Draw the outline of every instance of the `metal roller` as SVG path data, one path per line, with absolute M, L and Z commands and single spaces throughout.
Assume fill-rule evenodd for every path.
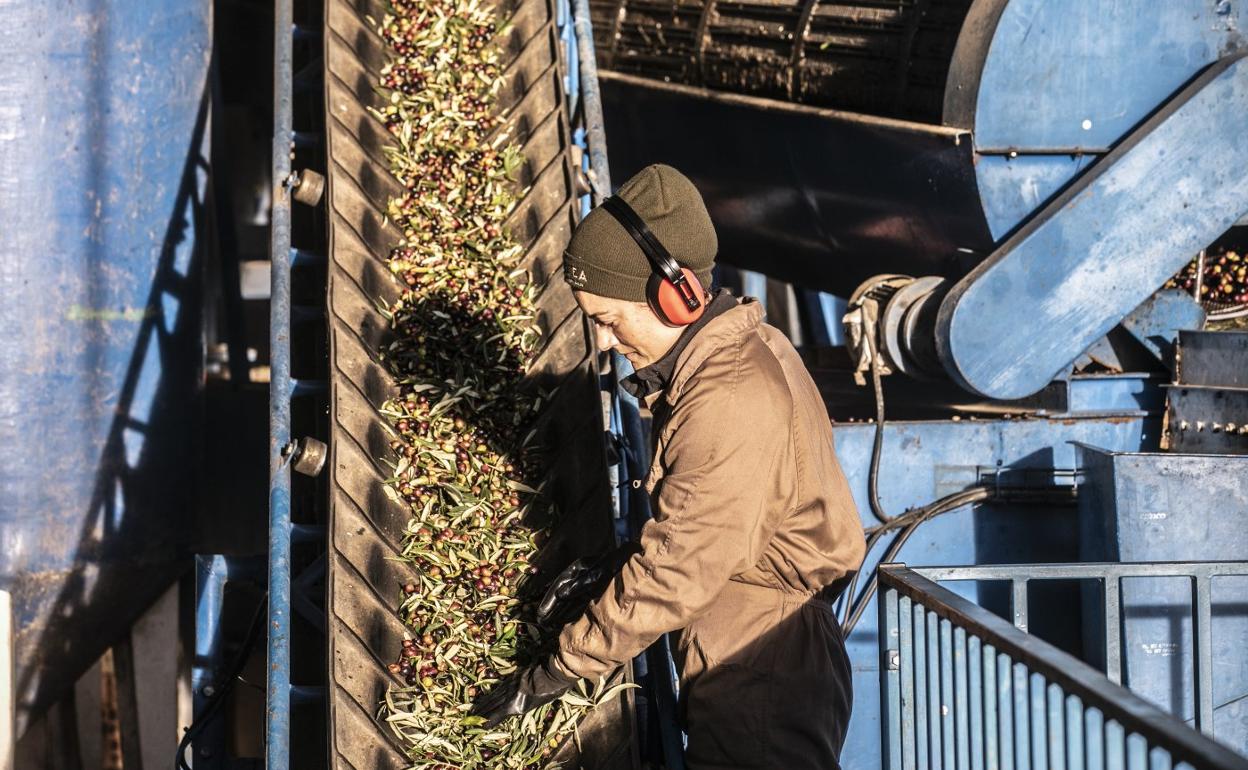
M 606 68 L 603 91 L 614 165 L 626 174 L 649 163 L 666 162 L 684 169 L 703 191 L 720 234 L 721 261 L 842 296 L 880 272 L 931 277 L 956 283 L 942 301 L 886 329 L 880 350 L 931 365 L 935 349 L 945 371 L 966 390 L 996 399 L 1017 399 L 1038 391 L 1138 308 L 1190 259 L 1248 214 L 1248 200 L 1234 172 L 1246 162 L 1236 106 L 1248 86 L 1241 29 L 1248 26 L 1248 7 L 1230 2 L 1121 3 L 1110 0 L 978 0 L 968 3 L 867 3 L 635 5 L 622 0 L 601 21 Z M 821 82 L 816 74 L 825 55 L 834 63 Z
M 884 116 L 939 122 L 948 70 L 960 28 L 971 4 L 970 0 L 905 0 L 901 2 L 802 0 L 745 1 L 711 0 L 689 3 L 676 0 L 614 0 L 592 4 L 599 55 L 603 68 L 658 80 Z

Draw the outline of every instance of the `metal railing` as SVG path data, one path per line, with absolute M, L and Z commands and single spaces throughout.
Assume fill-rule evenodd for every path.
M 1186 576 L 1193 581 L 1197 659 L 1209 652 L 1210 580 L 1218 576 L 1248 574 L 1248 563 L 1020 565 L 911 569 L 902 564 L 880 565 L 880 650 L 883 768 L 956 768 L 960 770 L 1043 768 L 1066 770 L 1204 768 L 1248 770 L 1247 760 L 1135 695 L 1084 662 L 1025 632 L 1027 582 L 1048 579 L 1100 579 L 1104 588 L 1106 627 L 1120 641 L 1120 583 L 1123 578 Z M 933 581 L 938 580 L 1009 580 L 1013 586 L 1014 625 Z M 1208 653 L 1196 678 L 1204 684 L 1200 697 L 1210 692 Z M 1121 645 L 1117 642 L 1116 669 L 1121 670 Z M 1211 701 L 1201 724 L 1211 724 Z
M 1193 681 L 1195 686 L 1196 726 L 1202 732 L 1212 735 L 1214 728 L 1214 702 L 1212 680 L 1212 579 L 1248 575 L 1248 562 L 1178 562 L 1124 563 L 1103 563 L 965 566 L 920 568 L 914 571 L 933 581 L 1007 581 L 1011 583 L 1011 614 L 1015 627 L 1028 632 L 1028 583 L 1034 581 L 1057 580 L 1095 581 L 1100 584 L 1105 638 L 1104 642 L 1105 674 L 1113 683 L 1121 684 L 1125 675 L 1122 639 L 1123 594 L 1122 580 L 1134 578 L 1185 578 L 1191 581 L 1193 634 Z

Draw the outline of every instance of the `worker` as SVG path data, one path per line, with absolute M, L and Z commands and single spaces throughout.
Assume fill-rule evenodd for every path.
M 564 278 L 593 324 L 598 349 L 619 351 L 636 369 L 623 383 L 652 409 L 652 465 L 644 483 L 654 514 L 601 593 L 559 633 L 557 651 L 544 661 L 523 669 L 478 698 L 473 710 L 491 725 L 554 700 L 582 677 L 595 682 L 640 653 L 663 633 L 680 631 L 674 655 L 680 677 L 679 717 L 687 734 L 686 763 L 693 770 L 720 768 L 837 768 L 851 706 L 851 669 L 832 602 L 863 560 L 864 536 L 856 509 L 835 456 L 831 428 L 820 394 L 790 341 L 763 321 L 764 309 L 756 299 L 736 299 L 726 290 L 707 293 L 718 242 L 712 223 L 695 185 L 671 166 L 655 165 L 642 170 L 579 224 L 563 257 Z

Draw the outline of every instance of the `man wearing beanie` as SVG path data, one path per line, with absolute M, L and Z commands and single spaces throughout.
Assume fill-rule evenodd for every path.
M 651 408 L 653 462 L 644 483 L 654 516 L 598 596 L 560 632 L 557 651 L 543 663 L 522 671 L 481 698 L 473 709 L 492 723 L 551 701 L 582 677 L 595 681 L 642 652 L 663 633 L 680 631 L 675 656 L 680 675 L 680 712 L 688 738 L 686 761 L 691 770 L 726 768 L 836 768 L 851 705 L 851 670 L 832 603 L 862 560 L 865 542 L 856 509 L 834 454 L 830 424 L 821 397 L 794 348 L 782 334 L 763 322 L 763 309 L 755 299 L 737 300 L 724 290 L 702 296 L 702 315 L 686 326 L 668 326 L 647 302 L 647 285 L 655 271 L 636 234 L 607 204 L 592 211 L 578 226 L 564 256 L 564 274 L 580 307 L 593 321 L 598 348 L 623 353 L 637 369 L 624 384 Z M 689 180 L 670 166 L 654 165 L 632 177 L 617 194 L 676 261 L 707 287 L 717 248 L 716 234 L 699 193 Z

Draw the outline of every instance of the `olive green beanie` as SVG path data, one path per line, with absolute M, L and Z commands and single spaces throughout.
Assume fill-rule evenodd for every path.
M 656 164 L 643 169 L 620 187 L 616 195 L 628 203 L 678 263 L 694 271 L 704 288 L 710 289 L 711 273 L 718 246 L 716 234 L 702 198 L 690 180 L 670 166 Z M 564 254 L 564 278 L 573 288 L 604 297 L 645 302 L 647 283 L 652 273 L 650 264 L 640 247 L 611 213 L 599 207 L 590 212 L 575 230 Z

